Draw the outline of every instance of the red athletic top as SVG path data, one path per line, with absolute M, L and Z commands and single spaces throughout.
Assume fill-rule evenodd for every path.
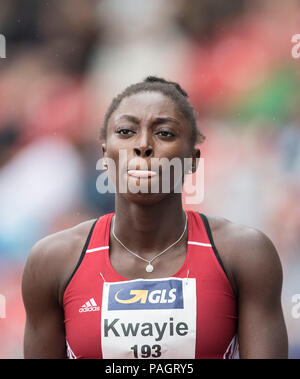
M 93 225 L 78 263 L 65 289 L 63 301 L 65 320 L 67 354 L 69 358 L 100 358 L 109 359 L 158 358 L 169 359 L 230 358 L 238 357 L 237 328 L 237 305 L 235 296 L 213 241 L 206 217 L 193 211 L 187 211 L 188 219 L 188 245 L 186 258 L 180 270 L 171 277 L 158 279 L 144 279 L 128 280 L 117 273 L 112 266 L 109 257 L 109 238 L 111 221 L 114 213 L 102 216 Z

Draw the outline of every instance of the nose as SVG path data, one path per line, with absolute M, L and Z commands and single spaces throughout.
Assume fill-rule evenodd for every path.
M 152 147 L 142 148 L 144 147 L 135 147 L 134 150 L 136 156 L 143 157 L 148 157 L 152 155 L 153 154 L 153 150 Z
M 153 148 L 150 142 L 150 138 L 148 137 L 147 133 L 144 133 L 139 139 L 136 144 L 134 148 L 134 150 L 135 156 L 142 157 L 149 157 L 153 155 Z

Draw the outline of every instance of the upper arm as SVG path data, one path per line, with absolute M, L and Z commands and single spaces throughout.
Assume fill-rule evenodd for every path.
M 287 333 L 281 305 L 281 295 L 283 276 L 281 263 L 275 248 L 270 240 L 263 233 L 246 227 L 246 231 L 242 232 L 237 246 L 238 254 L 236 254 L 234 261 L 234 276 L 236 281 L 238 292 L 238 311 L 239 315 L 238 330 L 240 354 L 241 358 L 288 358 L 288 344 Z
M 26 312 L 26 320 L 24 340 L 24 358 L 66 358 L 66 351 L 64 331 L 64 316 L 58 300 L 58 282 L 57 273 L 55 267 L 55 257 L 51 253 L 53 242 L 47 241 L 40 241 L 32 250 L 26 263 L 23 274 L 22 287 L 22 292 L 23 300 Z

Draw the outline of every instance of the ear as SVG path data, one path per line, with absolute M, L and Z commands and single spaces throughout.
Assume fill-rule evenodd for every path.
M 196 148 L 194 148 L 192 158 L 192 173 L 195 173 L 197 170 L 199 162 L 199 159 L 201 155 L 201 153 L 200 149 Z
M 101 145 L 102 155 L 101 162 L 102 160 L 103 168 L 101 169 L 108 170 L 108 166 L 105 158 L 106 158 L 107 151 L 106 150 L 106 143 L 102 143 Z
M 101 146 L 102 153 L 103 157 L 106 157 L 106 143 L 102 143 Z

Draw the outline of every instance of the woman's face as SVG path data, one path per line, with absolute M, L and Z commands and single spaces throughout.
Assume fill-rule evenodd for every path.
M 200 157 L 200 152 L 191 145 L 192 130 L 190 125 L 180 113 L 176 104 L 168 97 L 158 92 L 142 92 L 123 99 L 119 106 L 111 116 L 107 126 L 107 136 L 106 141 L 102 146 L 104 158 L 110 158 L 114 163 L 116 170 L 116 174 L 113 173 L 109 164 L 110 177 L 116 187 L 116 192 L 121 193 L 130 200 L 151 202 L 162 198 L 175 191 L 176 183 L 182 187 L 183 179 L 184 164 L 184 158 Z

